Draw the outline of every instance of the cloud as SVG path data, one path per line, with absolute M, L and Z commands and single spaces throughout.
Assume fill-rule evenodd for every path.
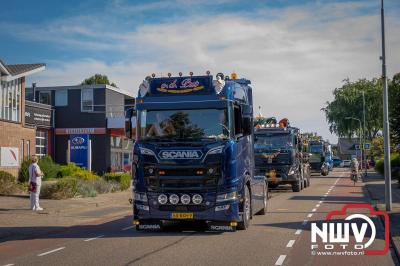
M 254 88 L 256 112 L 258 105 L 262 106 L 263 114 L 268 116 L 287 117 L 304 131 L 318 132 L 335 142 L 334 136 L 330 135 L 324 115 L 320 110 L 326 101 L 332 99 L 332 89 L 340 86 L 343 79 L 348 77 L 352 79 L 376 77 L 380 75 L 380 25 L 379 10 L 372 12 L 369 8 L 374 7 L 370 2 L 343 3 L 320 4 L 279 8 L 266 8 L 258 10 L 253 13 L 245 12 L 241 15 L 228 13 L 210 16 L 200 15 L 192 15 L 182 20 L 140 25 L 134 29 L 122 31 L 101 31 L 101 35 L 106 36 L 109 41 L 98 41 L 99 28 L 108 29 L 101 24 L 78 24 L 76 19 L 55 28 L 60 29 L 72 45 L 82 45 L 87 48 L 98 49 L 108 49 L 125 55 L 125 59 L 111 63 L 90 59 L 50 63 L 47 70 L 34 78 L 40 80 L 40 85 L 61 85 L 76 84 L 93 73 L 104 73 L 109 75 L 111 79 L 124 89 L 135 90 L 145 76 L 153 72 L 159 75 L 169 72 L 176 73 L 193 71 L 200 74 L 210 70 L 214 73 L 220 72 L 229 73 L 235 70 L 239 76 L 251 79 Z M 394 16 L 387 16 L 387 43 L 389 76 L 400 70 L 400 54 L 394 50 L 400 45 L 400 35 L 395 34 L 400 25 L 399 19 Z M 156 8 L 157 2 L 147 6 L 135 7 L 138 11 Z M 73 37 L 83 35 L 86 39 Z

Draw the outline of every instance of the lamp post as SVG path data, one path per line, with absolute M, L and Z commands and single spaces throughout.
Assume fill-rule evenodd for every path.
M 352 117 L 345 117 L 346 120 L 355 120 L 359 122 L 360 133 L 359 134 L 360 151 L 361 152 L 360 156 L 360 160 L 361 166 L 362 167 L 363 160 L 362 139 L 362 124 L 360 119 Z
M 363 159 L 366 165 L 365 166 L 365 177 L 367 177 L 367 167 L 366 152 L 365 148 L 366 140 L 366 118 L 365 101 L 365 91 L 362 91 L 363 103 L 363 148 L 362 146 L 363 156 L 364 156 Z
M 382 62 L 382 69 L 383 91 L 383 111 L 384 115 L 383 119 L 384 147 L 384 164 L 385 186 L 385 197 L 386 211 L 391 211 L 392 209 L 391 179 L 390 153 L 389 125 L 388 116 L 388 93 L 386 71 L 386 67 L 385 44 L 385 39 L 384 16 L 384 4 L 383 0 L 381 0 L 381 27 L 382 49 L 382 54 L 381 58 Z

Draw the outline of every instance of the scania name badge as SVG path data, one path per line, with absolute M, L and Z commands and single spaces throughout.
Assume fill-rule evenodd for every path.
M 158 155 L 160 159 L 201 159 L 201 158 L 203 154 L 200 150 L 161 150 Z

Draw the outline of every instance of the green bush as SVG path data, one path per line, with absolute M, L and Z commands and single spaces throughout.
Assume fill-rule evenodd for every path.
M 104 179 L 108 181 L 115 181 L 119 183 L 120 184 L 120 188 L 121 190 L 125 190 L 129 188 L 131 185 L 131 178 L 130 174 L 126 173 L 107 173 L 104 175 Z
M 77 191 L 77 195 L 83 197 L 95 197 L 97 196 L 97 192 L 92 182 L 90 182 L 80 179 L 78 179 Z
M 60 170 L 60 165 L 57 164 L 53 162 L 52 158 L 49 156 L 45 156 L 39 160 L 38 164 L 40 168 L 44 175 L 43 178 L 44 180 L 53 179 L 57 178 Z
M 21 164 L 21 167 L 19 173 L 19 182 L 24 183 L 29 181 L 29 167 L 32 162 L 31 158 L 29 156 L 24 158 Z
M 48 182 L 43 183 L 43 185 L 41 191 L 41 196 L 42 198 L 53 199 L 63 199 L 72 198 L 76 195 L 78 187 L 78 182 L 76 178 L 68 177 L 64 178 L 63 178 L 56 181 Z
M 66 165 L 62 165 L 61 164 L 59 173 L 61 177 L 73 176 L 75 173 L 81 170 L 82 169 L 75 164 L 76 163 L 71 162 Z
M 391 163 L 392 179 L 398 179 L 400 183 L 400 154 L 396 153 L 398 154 L 391 154 Z M 375 166 L 375 170 L 381 174 L 384 175 L 384 159 L 381 159 L 377 161 Z
M 92 172 L 84 169 L 81 169 L 77 171 L 72 175 L 84 180 L 87 181 L 95 181 L 100 179 L 100 177 Z
M 0 194 L 7 195 L 9 195 L 15 192 L 18 188 L 16 181 L 16 179 L 13 175 L 9 173 L 4 171 L 0 171 Z
M 99 194 L 109 193 L 112 192 L 119 191 L 120 189 L 120 184 L 114 181 L 109 181 L 109 182 L 101 178 L 100 179 L 93 181 L 88 181 L 80 179 L 78 179 L 78 189 L 77 194 L 82 197 L 95 197 Z

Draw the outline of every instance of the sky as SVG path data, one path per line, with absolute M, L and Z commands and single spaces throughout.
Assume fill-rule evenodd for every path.
M 14 0 L 1 2 L 0 17 L 0 58 L 8 64 L 25 63 L 46 63 L 46 70 L 28 77 L 27 84 L 34 82 L 39 86 L 65 86 L 78 84 L 84 79 L 96 73 L 105 74 L 121 88 L 135 93 L 145 76 L 154 73 L 158 76 L 192 71 L 197 75 L 205 74 L 208 69 L 214 74 L 221 72 L 227 74 L 234 72 L 252 81 L 256 114 L 260 105 L 264 116 L 286 117 L 304 132 L 316 132 L 333 143 L 337 143 L 337 137 L 330 133 L 322 108 L 333 99 L 332 91 L 343 84 L 344 79 L 356 80 L 362 78 L 380 77 L 381 71 L 380 0 L 340 1 L 302 1 L 274 0 L 254 1 L 232 0 L 173 0 L 169 1 L 85 0 L 54 1 L 50 0 L 33 1 Z M 400 71 L 400 0 L 385 0 L 388 78 Z

